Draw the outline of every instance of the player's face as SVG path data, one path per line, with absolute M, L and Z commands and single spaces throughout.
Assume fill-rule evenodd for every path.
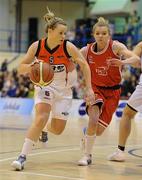
M 97 26 L 93 34 L 95 39 L 98 45 L 99 44 L 106 44 L 108 41 L 110 37 L 108 29 L 106 26 Z
M 56 43 L 57 41 L 57 44 L 61 44 L 64 40 L 66 35 L 67 27 L 67 26 L 60 24 L 59 23 L 53 31 L 52 29 L 52 32 L 50 34 L 52 38 L 52 40 L 53 38 Z

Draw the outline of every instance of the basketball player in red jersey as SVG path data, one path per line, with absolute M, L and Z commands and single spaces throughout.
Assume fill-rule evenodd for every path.
M 79 160 L 78 165 L 86 166 L 92 163 L 92 159 L 91 157 L 92 151 L 96 136 L 100 136 L 104 131 L 110 123 L 112 116 L 116 109 L 118 105 L 119 100 L 121 91 L 120 85 L 121 79 L 121 69 L 118 67 L 112 66 L 112 61 L 116 59 L 123 59 L 123 64 L 139 65 L 140 61 L 139 57 L 134 54 L 125 47 L 125 45 L 117 41 L 113 41 L 111 38 L 110 28 L 108 22 L 104 18 L 100 17 L 97 22 L 93 27 L 93 35 L 95 39 L 94 43 L 89 44 L 81 49 L 81 52 L 88 63 L 90 67 L 91 71 L 92 88 L 93 88 L 95 95 L 95 100 L 93 104 L 87 106 L 87 112 L 89 116 L 88 128 L 84 130 L 84 136 L 82 140 L 82 144 L 84 151 L 83 157 Z
M 118 148 L 115 152 L 108 156 L 108 160 L 113 161 L 122 162 L 126 160 L 125 153 L 125 149 L 126 143 L 131 131 L 131 122 L 134 117 L 138 111 L 139 112 L 142 113 L 142 74 L 141 72 L 140 79 L 138 85 L 137 85 L 135 90 L 130 97 L 123 111 L 122 117 L 120 121 L 119 134 Z M 135 46 L 133 52 L 140 57 L 142 56 L 142 41 Z M 120 61 L 117 61 L 113 62 L 113 65 L 120 66 L 122 62 Z M 141 59 L 141 71 L 142 69 L 142 57 Z
M 51 124 L 53 133 L 57 134 L 61 134 L 65 127 L 67 118 L 68 118 L 70 106 L 71 106 L 72 93 L 71 89 L 72 83 L 76 80 L 74 76 L 74 69 L 73 62 L 70 60 L 72 59 L 79 64 L 83 72 L 86 84 L 87 103 L 91 103 L 94 98 L 94 93 L 91 86 L 91 76 L 90 69 L 87 63 L 84 58 L 79 51 L 71 42 L 65 41 L 65 34 L 67 30 L 67 26 L 65 22 L 60 18 L 56 17 L 47 7 L 48 13 L 44 17 L 45 21 L 46 19 L 47 27 L 46 25 L 47 38 L 44 38 L 39 41 L 33 43 L 29 48 L 19 67 L 19 73 L 22 74 L 29 73 L 31 64 L 35 58 L 40 59 L 51 64 L 54 70 L 54 79 L 51 84 L 45 87 L 39 88 L 41 87 L 35 87 L 35 119 L 26 136 L 21 153 L 17 160 L 13 161 L 12 166 L 16 170 L 20 170 L 24 169 L 24 164 L 26 160 L 26 157 L 29 153 L 34 145 L 37 141 L 42 130 L 47 122 L 47 121 L 52 110 L 52 117 Z

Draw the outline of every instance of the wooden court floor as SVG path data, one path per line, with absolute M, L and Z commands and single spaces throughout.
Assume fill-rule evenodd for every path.
M 28 157 L 25 167 L 24 171 L 20 172 L 14 171 L 11 166 L 11 162 L 18 156 L 22 147 L 23 142 L 27 127 L 29 126 L 31 119 L 27 117 L 15 117 L 12 115 L 7 117 L 3 116 L 0 117 L 0 180 L 67 180 L 132 180 L 141 180 L 142 178 L 142 119 L 134 120 L 132 126 L 133 126 L 130 138 L 129 138 L 126 150 L 127 157 L 127 161 L 122 163 L 114 162 L 107 161 L 107 156 L 115 150 L 116 150 L 117 144 L 119 121 L 114 118 L 109 128 L 105 132 L 102 136 L 97 138 L 96 141 L 93 152 L 93 165 L 86 167 L 81 167 L 77 165 L 77 161 L 81 158 L 81 152 L 79 146 L 79 142 L 82 135 L 81 130 L 86 124 L 86 119 L 70 119 L 67 124 L 67 126 L 63 134 L 59 136 L 49 134 L 49 141 L 47 149 L 44 149 L 40 143 L 37 144 L 34 149 Z M 20 123 L 24 120 L 29 123 Z

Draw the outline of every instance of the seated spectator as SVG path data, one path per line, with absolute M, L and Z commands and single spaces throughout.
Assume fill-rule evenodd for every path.
M 35 84 L 31 83 L 30 82 L 28 92 L 28 96 L 26 97 L 30 98 L 33 98 L 34 94 L 34 85 Z
M 8 63 L 6 58 L 1 65 L 1 70 L 2 72 L 7 71 L 7 67 Z
M 27 97 L 28 95 L 28 88 L 23 85 L 25 84 L 20 84 L 16 91 L 16 97 Z

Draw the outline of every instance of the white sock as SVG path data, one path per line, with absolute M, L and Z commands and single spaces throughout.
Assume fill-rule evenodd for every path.
M 88 155 L 92 154 L 93 146 L 95 141 L 96 135 L 90 136 L 86 134 L 85 139 L 85 154 Z
M 25 138 L 25 141 L 22 148 L 21 154 L 23 154 L 27 156 L 31 151 L 33 147 L 35 144 L 35 142 L 28 138 Z

